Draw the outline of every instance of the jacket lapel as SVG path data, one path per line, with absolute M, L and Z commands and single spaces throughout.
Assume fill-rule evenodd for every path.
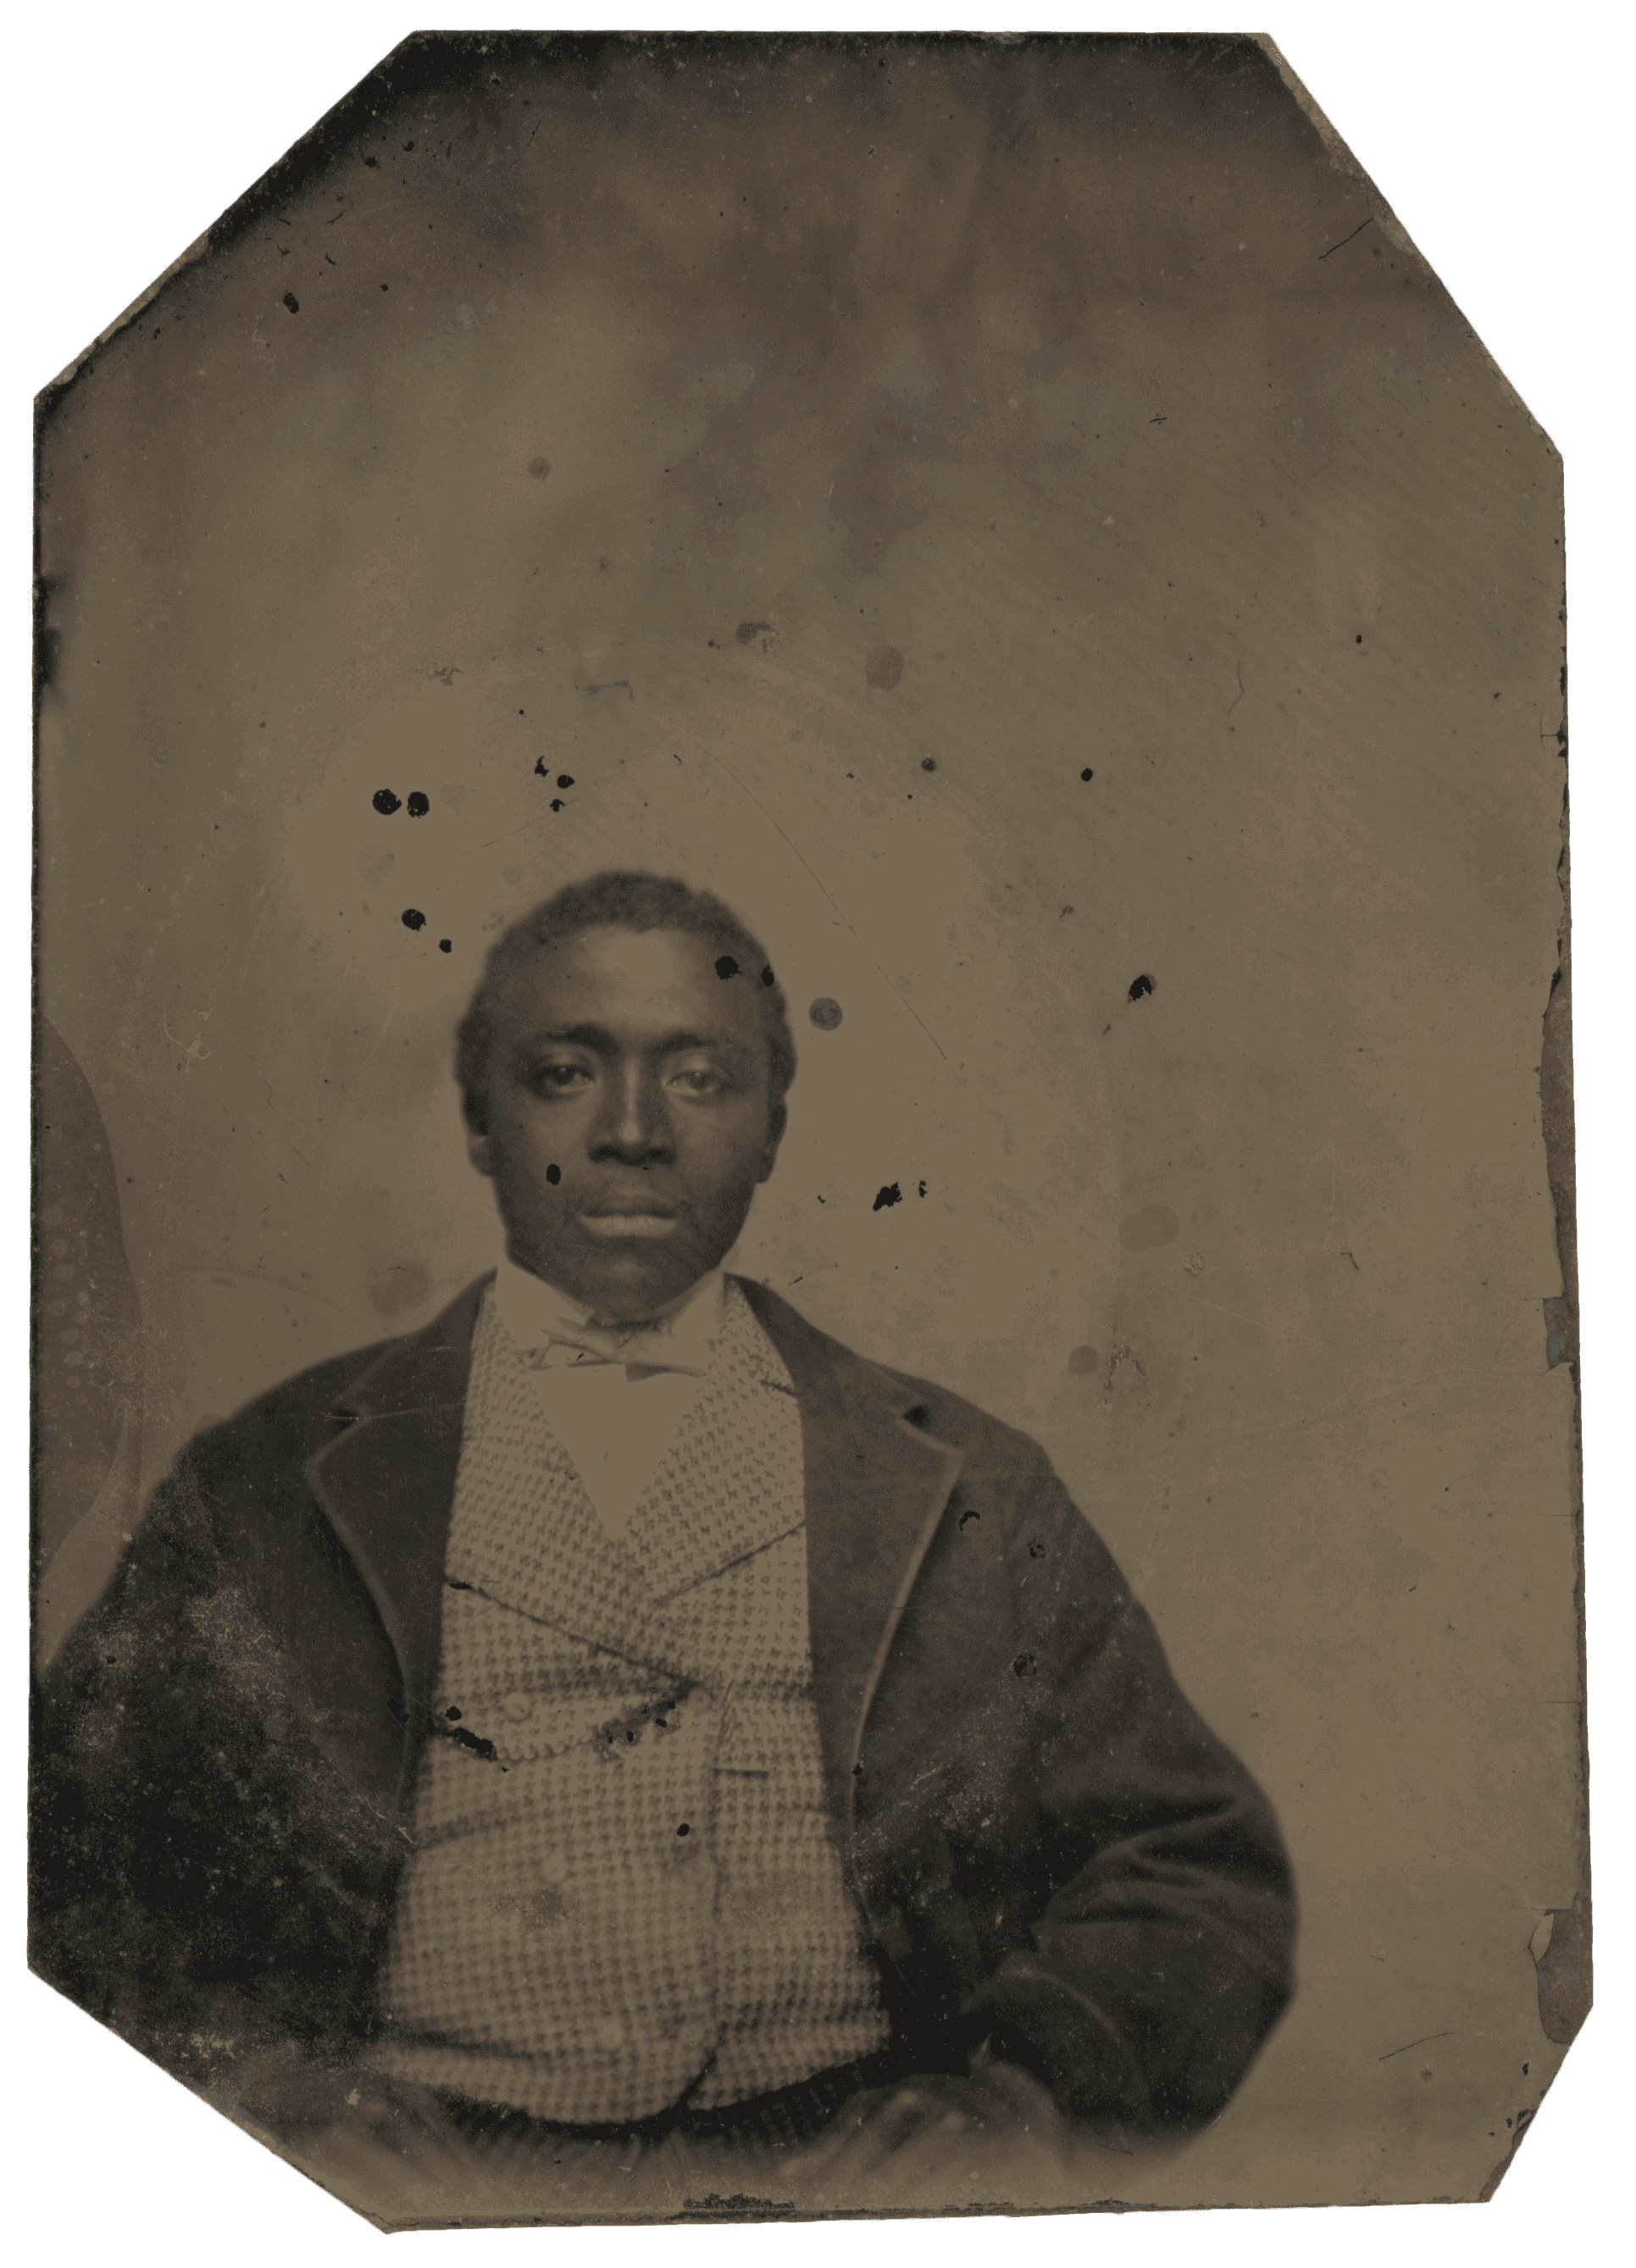
M 764 1286 L 734 1278 L 788 1366 L 801 1409 L 805 1470 L 810 1630 L 820 1734 L 836 1818 L 845 1822 L 847 1852 L 852 1844 L 854 1774 L 863 1729 L 889 1647 L 923 1560 L 948 1503 L 962 1461 L 962 1452 L 920 1430 L 911 1419 L 918 1403 L 913 1391 L 819 1331 Z
M 307 1462 L 306 1477 L 370 1593 L 399 1660 L 411 1727 L 430 1703 L 438 1668 L 444 1563 L 461 1447 L 473 1332 L 485 1277 L 470 1286 L 426 1328 L 394 1343 L 351 1385 L 335 1410 L 346 1429 Z

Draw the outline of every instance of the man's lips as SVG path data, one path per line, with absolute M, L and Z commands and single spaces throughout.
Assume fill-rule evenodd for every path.
M 615 1202 L 581 1209 L 578 1217 L 582 1226 L 594 1237 L 604 1240 L 623 1238 L 662 1238 L 676 1231 L 681 1219 L 676 1211 L 646 1197 L 623 1205 Z

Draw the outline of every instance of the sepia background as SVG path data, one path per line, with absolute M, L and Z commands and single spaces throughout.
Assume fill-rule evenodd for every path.
M 62 1043 L 63 1301 L 114 1199 L 129 1273 L 100 1359 L 126 1372 L 113 1445 L 70 1410 L 41 1449 L 45 1625 L 90 1593 L 145 1489 L 193 1427 L 305 1363 L 427 1318 L 493 1255 L 489 1194 L 465 1167 L 447 1067 L 453 1024 L 494 929 L 562 880 L 613 861 L 658 865 L 723 891 L 761 932 L 792 1002 L 839 1001 L 836 1031 L 800 1024 L 791 1135 L 737 1258 L 862 1351 L 942 1380 L 1041 1438 L 1156 1617 L 1183 1684 L 1278 1805 L 1303 1893 L 1300 1996 L 1235 2103 L 1152 2191 L 1165 2203 L 1476 2195 L 1555 2068 L 1530 1943 L 1581 1885 L 1573 1403 L 1537 1075 L 1561 908 L 1560 464 L 1377 197 L 1329 148 L 1264 50 L 1248 41 L 556 49 L 496 40 L 411 50 L 246 206 L 47 407 L 40 473 L 51 678 L 41 714 L 41 1005 Z M 47 1330 L 41 1403 L 73 1389 Z

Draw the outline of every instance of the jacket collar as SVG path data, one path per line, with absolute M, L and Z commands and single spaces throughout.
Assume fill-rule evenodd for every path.
M 959 1473 L 961 1452 L 922 1430 L 916 1391 L 819 1330 L 763 1285 L 735 1279 L 786 1365 L 801 1408 L 812 1653 L 821 1743 L 836 1817 L 851 1830 L 854 1773 L 865 1720 L 904 1605 Z M 364 1580 L 399 1658 L 412 1724 L 430 1705 L 438 1670 L 443 1580 L 475 1321 L 488 1275 L 471 1285 L 425 1328 L 390 1344 L 352 1383 L 335 1410 L 346 1429 L 307 1462 L 307 1480 Z

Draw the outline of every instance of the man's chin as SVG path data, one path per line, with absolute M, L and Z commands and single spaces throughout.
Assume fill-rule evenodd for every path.
M 716 1263 L 670 1248 L 658 1249 L 650 1240 L 600 1242 L 592 1250 L 515 1257 L 520 1264 L 598 1314 L 622 1321 L 636 1321 L 652 1314 L 676 1300 Z

